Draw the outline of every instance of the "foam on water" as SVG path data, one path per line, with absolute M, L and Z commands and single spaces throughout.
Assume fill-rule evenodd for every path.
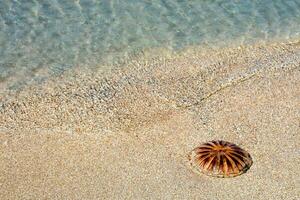
M 102 63 L 112 62 L 122 57 L 145 48 L 160 47 L 179 49 L 186 46 L 193 45 L 221 46 L 233 43 L 238 44 L 250 43 L 259 40 L 298 39 L 300 27 L 300 2 L 296 0 L 270 0 L 260 1 L 256 0 L 204 1 L 189 1 L 157 0 L 149 1 L 129 0 L 123 1 L 111 0 L 0 0 L 0 84 L 3 85 L 0 90 L 6 87 L 15 88 L 32 80 L 39 81 L 52 74 L 58 74 L 67 69 L 76 66 L 84 66 L 93 67 Z

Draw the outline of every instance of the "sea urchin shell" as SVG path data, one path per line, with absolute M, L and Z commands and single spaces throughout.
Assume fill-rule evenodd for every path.
M 253 162 L 251 157 L 249 153 L 244 150 L 236 145 L 232 143 L 220 140 L 218 141 L 213 141 L 202 144 L 191 151 L 189 155 L 189 160 L 192 167 L 195 172 L 217 177 L 234 177 L 240 175 L 244 173 L 249 169 Z

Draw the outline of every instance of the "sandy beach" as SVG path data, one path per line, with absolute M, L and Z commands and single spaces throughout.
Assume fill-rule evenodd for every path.
M 198 47 L 190 47 L 177 53 L 164 50 L 156 50 L 145 52 L 125 62 L 115 69 L 106 74 L 77 69 L 47 81 L 41 85 L 35 85 L 18 92 L 4 93 L 0 98 L 0 199 L 240 199 L 276 199 L 295 200 L 300 198 L 300 161 L 299 157 L 300 143 L 300 42 L 296 43 L 273 43 L 216 49 L 202 49 Z M 253 165 L 247 173 L 234 178 L 216 178 L 196 174 L 189 168 L 187 154 L 200 143 L 220 138 L 235 143 L 248 151 L 253 159 Z

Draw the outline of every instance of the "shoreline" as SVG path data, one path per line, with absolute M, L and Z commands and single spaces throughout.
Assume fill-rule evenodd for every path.
M 299 122 L 300 68 L 300 42 L 288 44 L 259 44 L 241 47 L 205 50 L 190 48 L 177 53 L 167 52 L 153 54 L 149 52 L 123 63 L 124 67 L 115 69 L 105 75 L 95 72 L 72 71 L 50 80 L 39 86 L 32 86 L 15 94 L 3 95 L 0 116 L 2 123 L 0 129 L 1 135 L 0 180 L 5 183 L 0 192 L 1 199 L 52 198 L 92 199 L 148 198 L 167 199 L 219 198 L 230 199 L 238 197 L 245 199 L 298 199 L 299 165 Z M 188 152 L 200 143 L 213 139 L 223 139 L 236 143 L 249 151 L 254 160 L 254 164 L 247 173 L 236 178 L 226 179 L 218 179 L 193 174 L 186 164 Z
M 24 77 L 24 74 L 20 74 L 15 76 L 11 76 L 7 77 L 0 82 L 0 96 L 12 92 L 17 92 L 25 89 L 28 87 L 33 87 L 36 85 L 41 85 L 45 83 L 58 78 L 58 77 L 67 76 L 63 74 L 71 75 L 75 73 L 86 72 L 91 74 L 95 72 L 98 74 L 102 72 L 103 74 L 108 73 L 115 70 L 123 67 L 130 63 L 134 60 L 134 61 L 160 58 L 166 58 L 171 56 L 175 56 L 182 55 L 187 53 L 204 52 L 209 51 L 213 53 L 220 51 L 224 51 L 232 49 L 241 48 L 252 46 L 265 46 L 277 44 L 277 45 L 284 44 L 290 44 L 299 43 L 299 38 L 295 37 L 287 39 L 281 37 L 270 39 L 267 40 L 259 39 L 253 41 L 249 41 L 244 43 L 239 40 L 230 40 L 223 44 L 218 45 L 216 44 L 212 45 L 204 43 L 200 45 L 190 45 L 177 49 L 169 47 L 149 47 L 137 49 L 127 53 L 124 53 L 124 55 L 119 55 L 114 59 L 111 58 L 107 60 L 103 59 L 101 64 L 88 66 L 87 64 L 78 64 L 71 68 L 64 70 L 60 74 L 53 75 L 53 73 L 50 69 L 46 67 L 39 68 L 31 72 L 33 73 L 27 72 L 27 75 L 31 74 L 33 76 L 28 79 Z

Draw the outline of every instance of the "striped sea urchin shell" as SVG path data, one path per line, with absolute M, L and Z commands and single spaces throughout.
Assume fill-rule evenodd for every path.
M 191 165 L 193 169 L 196 173 L 202 173 L 210 176 L 221 177 L 234 177 L 242 174 L 246 172 L 251 166 L 253 162 L 250 154 L 238 146 L 232 143 L 220 140 L 218 141 L 211 141 L 203 144 L 197 147 L 190 152 L 189 156 L 189 160 Z

